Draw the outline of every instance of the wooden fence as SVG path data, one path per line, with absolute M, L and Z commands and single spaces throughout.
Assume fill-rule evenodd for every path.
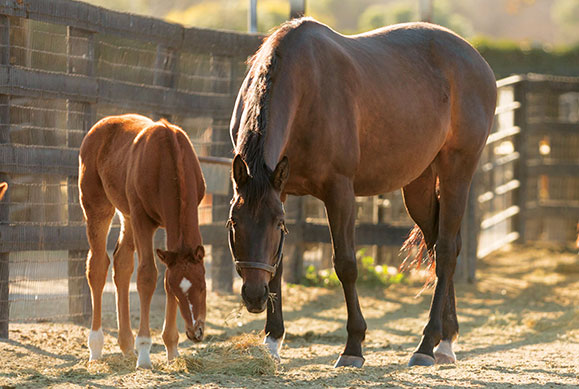
M 65 320 L 86 321 L 90 314 L 90 300 L 84 275 L 87 244 L 78 198 L 77 179 L 78 149 L 85 133 L 98 119 L 111 114 L 138 112 L 154 118 L 165 117 L 186 130 L 201 158 L 209 190 L 201 209 L 202 232 L 208 251 L 208 273 L 214 291 L 231 292 L 234 276 L 224 225 L 230 201 L 229 160 L 231 153 L 228 126 L 234 100 L 246 70 L 245 60 L 259 47 L 261 36 L 183 27 L 154 19 L 119 13 L 69 0 L 0 0 L 0 180 L 10 182 L 9 192 L 0 205 L 0 337 L 8 337 L 8 321 Z M 576 80 L 548 80 L 529 75 L 499 82 L 501 89 L 496 123 L 472 191 L 463 230 L 463 249 L 456 278 L 474 280 L 475 260 L 508 242 L 520 239 L 551 238 L 548 211 L 576 220 L 577 205 L 570 198 L 577 192 L 577 153 L 566 149 L 559 159 L 559 145 L 568 147 L 567 139 L 577 135 Z M 322 204 L 314 198 L 290 198 L 286 207 L 289 231 L 285 262 L 286 281 L 299 281 L 305 264 L 314 263 L 319 267 L 329 266 L 329 235 Z M 406 215 L 400 193 L 395 193 L 358 200 L 357 246 L 368 246 L 381 261 L 400 261 L 393 253 L 400 245 L 412 224 Z M 558 121 L 540 122 L 541 108 L 553 113 Z M 113 222 L 108 246 L 112 250 L 118 233 L 118 225 Z M 114 298 L 105 299 L 105 311 L 114 311 Z M 564 186 L 566 198 L 555 197 L 555 189 Z M 156 246 L 164 245 L 162 232 L 155 237 Z M 550 146 L 550 153 L 538 155 L 536 141 L 543 152 Z M 571 185 L 562 172 L 575 175 Z M 541 94 L 548 94 L 549 104 L 542 104 Z M 569 112 L 567 120 L 561 111 Z

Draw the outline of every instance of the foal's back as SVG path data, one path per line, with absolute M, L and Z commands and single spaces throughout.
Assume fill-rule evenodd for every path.
M 177 203 L 187 193 L 195 207 L 203 197 L 205 188 L 199 163 L 189 140 L 183 131 L 165 121 L 155 122 L 143 116 L 132 114 L 108 117 L 95 124 L 83 141 L 80 151 L 80 159 L 84 177 L 91 177 L 91 183 L 84 185 L 98 187 L 105 192 L 108 199 L 122 214 L 129 215 L 136 202 L 157 225 L 165 226 L 167 218 L 173 217 L 179 212 L 179 205 L 167 206 L 167 203 Z

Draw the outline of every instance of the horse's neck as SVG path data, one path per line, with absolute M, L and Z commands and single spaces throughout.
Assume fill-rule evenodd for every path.
M 199 229 L 198 211 L 196 199 L 188 199 L 185 210 L 179 208 L 177 213 L 178 219 L 173 221 L 172 223 L 166 223 L 167 249 L 170 251 L 177 251 L 183 247 L 189 247 L 193 249 L 200 245 L 201 245 L 202 240 Z M 182 213 L 187 217 L 181 218 Z M 184 223 L 180 223 L 182 219 Z

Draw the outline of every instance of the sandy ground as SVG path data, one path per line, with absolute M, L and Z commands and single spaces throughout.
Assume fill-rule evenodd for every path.
M 431 291 L 415 298 L 422 285 L 419 280 L 383 289 L 360 288 L 361 305 L 369 327 L 364 348 L 366 363 L 362 369 L 343 368 L 332 369 L 333 364 L 345 341 L 345 308 L 341 290 L 286 285 L 284 291 L 284 310 L 287 334 L 281 361 L 274 372 L 258 375 L 238 371 L 226 374 L 200 372 L 187 364 L 184 357 L 171 365 L 165 364 L 164 349 L 160 335 L 162 317 L 153 317 L 153 371 L 134 370 L 134 361 L 122 357 L 116 344 L 114 316 L 105 317 L 105 359 L 101 362 L 88 364 L 87 328 L 65 323 L 11 324 L 10 340 L 0 342 L 0 385 L 4 387 L 74 387 L 93 388 L 148 387 L 168 388 L 179 387 L 334 387 L 339 388 L 362 387 L 525 387 L 579 387 L 579 258 L 573 251 L 534 246 L 503 251 L 480 262 L 477 284 L 457 286 L 459 320 L 461 325 L 461 335 L 455 349 L 459 362 L 455 365 L 407 368 L 406 364 L 426 322 Z M 211 293 L 209 297 L 207 339 L 206 343 L 194 345 L 181 335 L 180 351 L 183 356 L 197 355 L 208 347 L 226 346 L 233 336 L 262 330 L 265 315 L 252 315 L 243 310 L 238 296 L 218 296 Z

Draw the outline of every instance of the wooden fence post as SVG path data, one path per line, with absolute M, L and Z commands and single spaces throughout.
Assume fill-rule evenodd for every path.
M 518 243 L 525 243 L 527 239 L 526 229 L 527 219 L 527 211 L 528 169 L 527 165 L 528 155 L 527 145 L 528 141 L 527 118 L 527 104 L 526 97 L 528 81 L 526 78 L 514 85 L 514 97 L 515 101 L 520 102 L 520 107 L 515 110 L 515 114 L 514 125 L 519 127 L 520 131 L 516 138 L 515 145 L 515 149 L 520 155 L 515 172 L 515 177 L 519 180 L 520 184 L 518 191 L 518 197 L 516 201 L 519 208 L 519 212 L 516 219 L 516 230 L 519 234 Z
M 68 254 L 68 279 L 69 315 L 74 323 L 84 325 L 88 323 L 91 313 L 91 294 L 86 278 L 86 264 L 87 250 L 70 250 Z M 94 76 L 95 70 L 95 54 L 94 33 L 69 26 L 67 36 L 67 73 L 72 74 L 80 74 L 88 76 Z M 67 100 L 67 127 L 69 131 L 82 129 L 83 135 L 87 133 L 95 120 L 95 111 L 93 106 L 89 103 Z M 68 206 L 68 217 L 69 223 L 78 222 L 80 215 L 76 214 L 78 205 L 77 191 L 70 189 L 78 185 L 78 176 L 69 176 L 67 180 Z M 82 140 L 80 136 L 73 136 L 70 132 L 67 137 L 67 148 L 78 148 Z
M 9 252 L 0 252 L 0 338 L 8 339 L 9 335 L 9 314 L 10 310 L 9 295 Z M 10 19 L 4 15 L 0 15 L 0 64 L 5 65 L 9 65 L 10 61 Z M 10 97 L 7 95 L 0 95 L 0 143 L 10 143 L 9 131 L 10 125 Z M 8 223 L 9 217 L 10 187 L 4 198 L 0 203 L 0 224 Z M 9 182 L 9 177 L 4 172 L 0 171 L 0 181 Z
M 304 226 L 306 222 L 305 215 L 305 196 L 300 196 L 295 198 L 295 205 L 296 209 L 295 224 L 289 232 L 292 236 L 294 243 L 289 245 L 285 249 L 287 256 L 284 256 L 283 277 L 284 281 L 290 283 L 301 283 L 304 275 L 304 263 L 303 258 L 305 250 L 305 246 L 303 236 L 304 230 Z

